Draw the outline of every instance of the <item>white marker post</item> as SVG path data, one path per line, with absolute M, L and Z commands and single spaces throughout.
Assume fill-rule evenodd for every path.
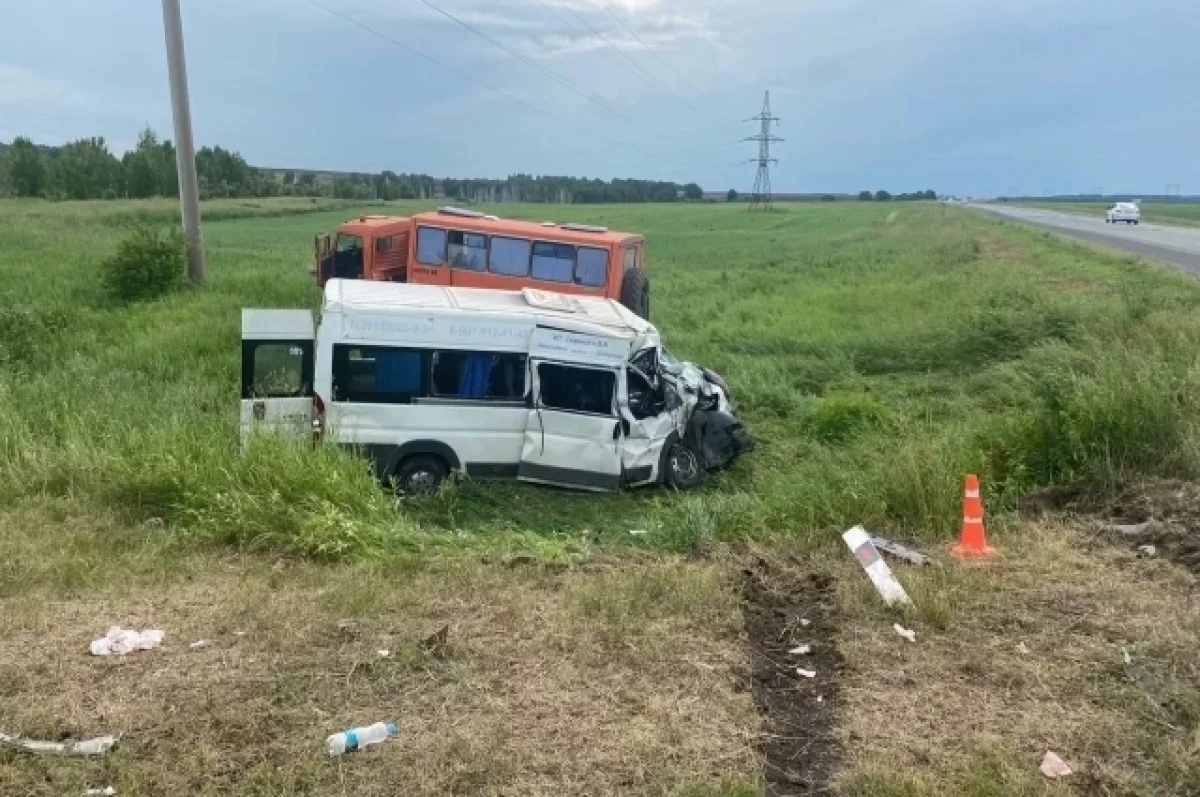
M 890 606 L 898 604 L 912 604 L 903 587 L 894 576 L 887 564 L 882 558 L 872 542 L 869 533 L 860 526 L 855 526 L 843 534 L 843 539 L 869 577 L 886 604 Z

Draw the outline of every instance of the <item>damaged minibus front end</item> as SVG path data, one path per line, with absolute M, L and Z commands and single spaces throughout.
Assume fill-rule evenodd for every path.
M 740 455 L 753 450 L 754 444 L 737 415 L 724 380 L 714 372 L 689 362 L 679 362 L 658 345 L 657 332 L 640 342 L 646 345 L 632 359 L 627 369 L 627 395 L 621 411 L 630 416 L 623 450 L 627 484 L 660 483 L 683 489 L 699 484 L 708 472 L 723 469 Z

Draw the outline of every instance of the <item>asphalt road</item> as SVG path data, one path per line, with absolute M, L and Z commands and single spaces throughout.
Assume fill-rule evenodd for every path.
M 1093 217 L 1034 208 L 989 204 L 972 204 L 975 209 L 1010 220 L 1017 221 L 1092 243 L 1104 245 L 1156 260 L 1189 273 L 1200 275 L 1200 228 L 1178 227 L 1143 222 L 1138 225 L 1119 223 L 1106 225 L 1102 211 Z

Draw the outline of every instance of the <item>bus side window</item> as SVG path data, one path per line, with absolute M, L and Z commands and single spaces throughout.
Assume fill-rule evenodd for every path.
M 416 258 L 418 262 L 428 265 L 441 265 L 446 262 L 447 231 L 439 228 L 421 226 L 417 229 Z
M 624 259 L 623 268 L 627 271 L 636 267 L 637 263 L 637 249 L 635 246 L 631 246 L 624 249 Z

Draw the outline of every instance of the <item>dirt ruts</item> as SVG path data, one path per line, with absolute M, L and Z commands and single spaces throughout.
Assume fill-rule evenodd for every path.
M 743 612 L 751 663 L 751 687 L 755 702 L 763 716 L 763 731 L 759 745 L 764 761 L 764 778 L 769 796 L 824 794 L 841 752 L 833 732 L 838 702 L 837 683 L 842 660 L 835 643 L 832 579 L 806 569 L 794 559 L 795 565 L 771 562 L 759 557 L 743 567 Z M 790 653 L 803 644 L 812 646 L 809 654 Z M 797 668 L 816 673 L 810 678 L 799 672 Z

